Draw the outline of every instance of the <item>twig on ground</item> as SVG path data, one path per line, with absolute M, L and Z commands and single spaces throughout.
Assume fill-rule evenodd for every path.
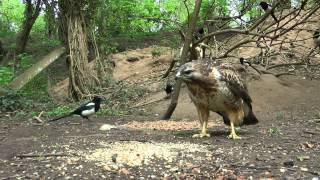
M 160 98 L 162 99 L 158 99 L 153 101 L 146 102 L 141 104 L 138 104 L 134 106 L 130 107 L 130 109 L 133 108 L 135 108 L 148 105 L 154 103 L 164 100 L 166 99 L 164 98 Z
M 44 111 L 41 111 L 39 115 L 38 116 L 34 116 L 33 119 L 35 120 L 39 123 L 43 124 L 45 122 L 40 118 Z
M 63 153 L 57 153 L 53 154 L 54 153 L 50 154 L 18 154 L 14 156 L 17 157 L 21 159 L 24 158 L 40 157 L 56 157 L 67 156 L 71 156 L 73 155 Z M 76 154 L 72 154 L 74 155 Z
M 316 135 L 320 134 L 320 133 L 308 130 L 303 130 L 303 132 L 309 134 Z
M 274 68 L 285 66 L 296 65 L 303 65 L 306 63 L 302 62 L 297 62 L 299 63 L 292 63 L 278 64 L 267 67 L 267 70 Z
M 279 73 L 274 75 L 275 77 L 279 77 L 285 75 L 295 75 L 293 73 L 287 72 L 282 72 L 284 73 Z

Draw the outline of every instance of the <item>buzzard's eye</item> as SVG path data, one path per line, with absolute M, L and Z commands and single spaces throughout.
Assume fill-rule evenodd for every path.
M 186 70 L 185 72 L 184 70 L 184 74 L 188 75 L 192 73 L 194 71 L 190 70 Z

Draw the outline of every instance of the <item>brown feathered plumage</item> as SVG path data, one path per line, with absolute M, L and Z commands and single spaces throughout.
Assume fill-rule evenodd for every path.
M 231 125 L 231 134 L 228 136 L 233 139 L 241 138 L 236 135 L 234 127 L 235 126 L 254 124 L 259 122 L 253 113 L 251 103 L 252 101 L 247 89 L 244 79 L 245 70 L 243 67 L 229 64 L 215 65 L 211 60 L 202 61 L 193 61 L 185 64 L 180 67 L 176 75 L 177 78 L 179 78 L 186 83 L 189 91 L 189 95 L 196 107 L 200 122 L 200 128 L 201 130 L 200 134 L 195 134 L 194 137 L 207 137 L 211 136 L 207 132 L 207 128 L 209 111 L 215 112 L 222 116 L 226 125 Z

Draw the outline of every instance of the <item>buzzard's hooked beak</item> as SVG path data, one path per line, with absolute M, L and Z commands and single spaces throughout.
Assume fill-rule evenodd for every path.
M 175 77 L 175 80 L 179 79 L 181 76 L 181 75 L 180 71 L 178 71 Z

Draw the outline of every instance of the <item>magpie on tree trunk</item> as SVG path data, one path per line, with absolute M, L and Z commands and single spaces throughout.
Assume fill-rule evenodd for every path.
M 100 109 L 100 105 L 102 100 L 102 98 L 95 96 L 92 100 L 82 105 L 76 109 L 72 112 L 68 114 L 52 119 L 47 122 L 50 122 L 57 121 L 57 120 L 74 115 L 79 115 L 83 118 L 89 120 L 89 116 L 94 114 L 95 113 Z

